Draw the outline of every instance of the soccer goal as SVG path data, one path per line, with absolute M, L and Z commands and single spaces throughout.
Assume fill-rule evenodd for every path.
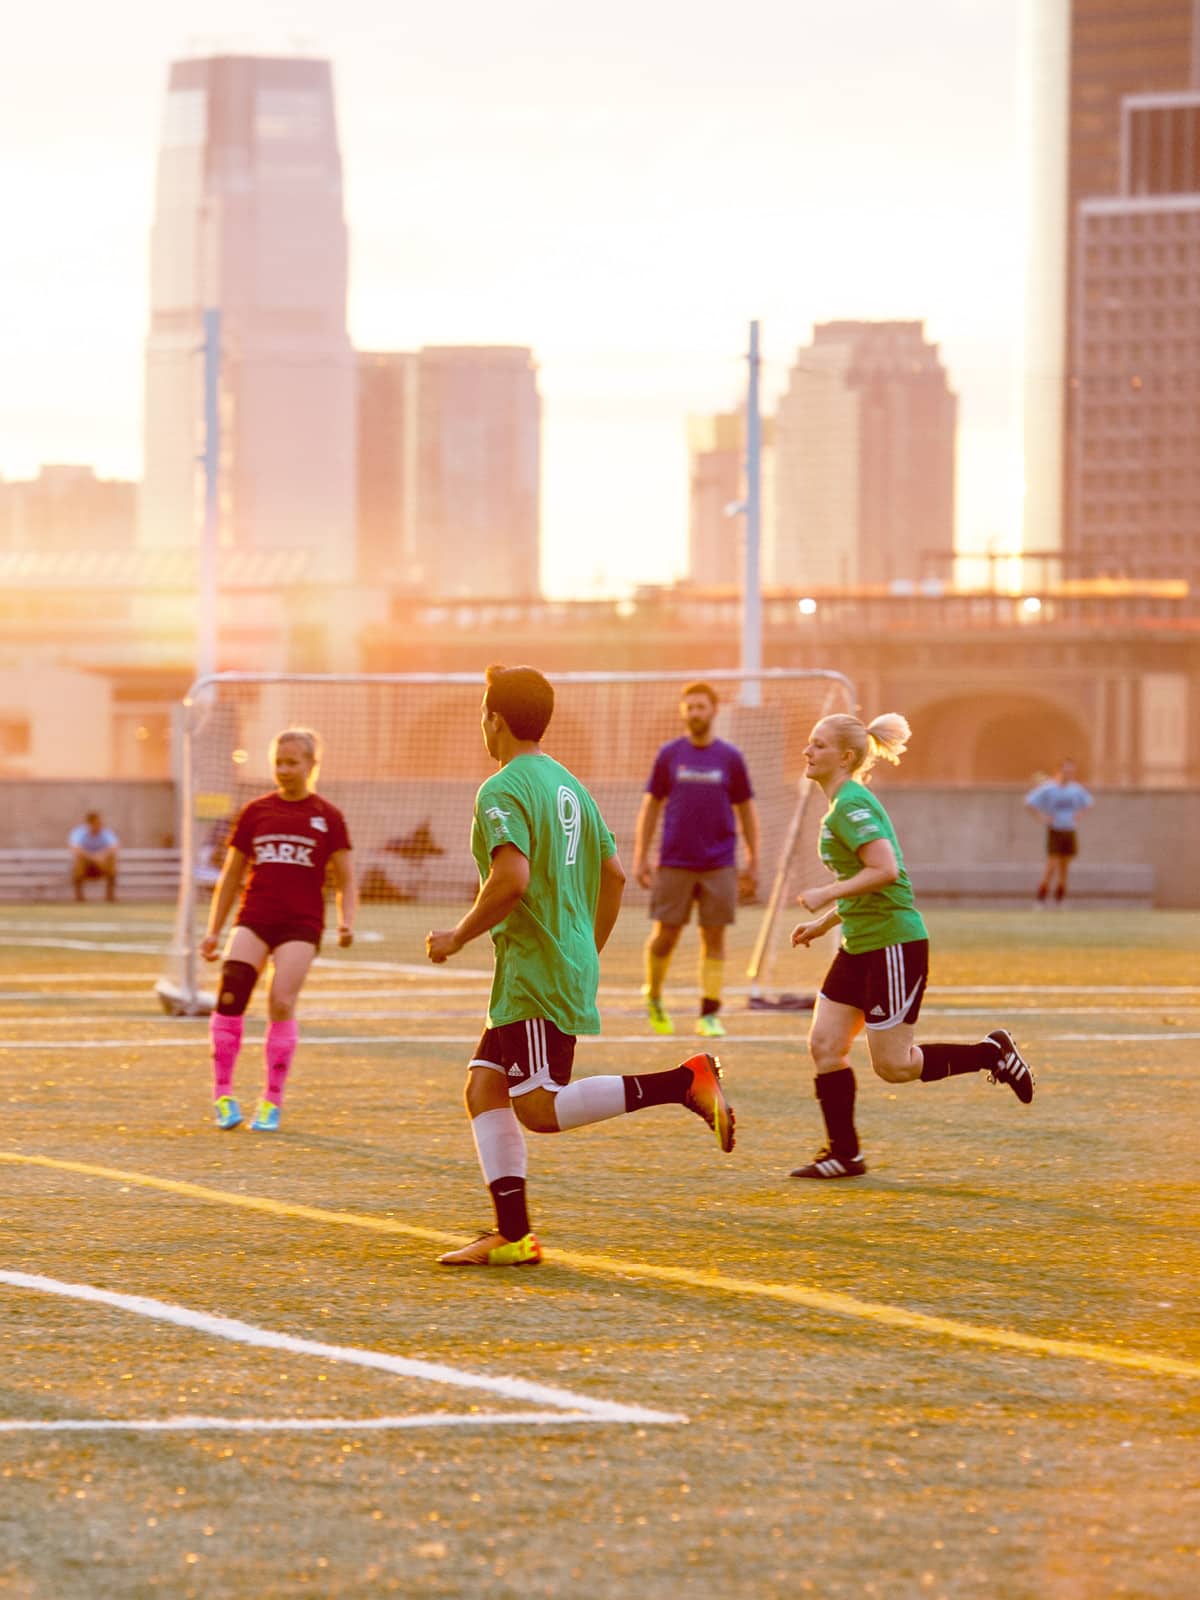
M 462 911 L 478 884 L 467 845 L 476 788 L 492 770 L 479 729 L 483 674 L 267 675 L 224 673 L 197 682 L 180 708 L 179 839 L 184 868 L 167 968 L 156 987 L 164 1008 L 174 1014 L 200 1015 L 212 1008 L 197 953 L 209 901 L 235 816 L 249 799 L 274 787 L 267 750 L 274 734 L 296 724 L 317 730 L 324 745 L 318 788 L 348 818 L 363 905 L 362 927 L 373 935 L 380 959 L 412 962 L 422 954 L 399 946 L 412 921 L 395 910 L 415 902 Z M 762 829 L 762 861 L 775 867 L 749 973 L 753 997 L 765 994 L 800 866 L 811 874 L 821 807 L 803 776 L 802 752 L 812 725 L 822 715 L 855 707 L 854 686 L 836 672 L 775 669 L 750 676 L 736 672 L 554 673 L 556 707 L 543 747 L 591 788 L 629 865 L 637 811 L 658 747 L 683 732 L 678 709 L 682 686 L 702 676 L 721 697 L 715 732 L 741 748 L 750 772 Z M 630 882 L 628 901 L 644 902 L 645 892 Z

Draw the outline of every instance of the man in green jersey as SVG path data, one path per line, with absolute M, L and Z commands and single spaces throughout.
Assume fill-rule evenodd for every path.
M 878 758 L 897 763 L 911 734 L 906 719 L 890 712 L 865 725 L 853 715 L 824 717 L 813 729 L 805 753 L 807 777 L 822 788 L 831 805 L 821 824 L 820 858 L 836 880 L 805 891 L 799 898 L 808 911 L 821 915 L 793 929 L 792 945 L 806 945 L 841 923 L 844 940 L 823 982 L 809 1037 L 816 1091 L 829 1141 L 810 1163 L 791 1172 L 798 1179 L 828 1179 L 859 1176 L 866 1172 L 853 1117 L 857 1083 L 848 1057 L 852 1042 L 865 1025 L 873 1070 L 887 1082 L 932 1081 L 985 1070 L 992 1081 L 1007 1084 L 1024 1104 L 1032 1101 L 1035 1079 L 1007 1029 L 995 1028 L 980 1043 L 915 1043 L 915 1029 L 928 972 L 928 936 L 913 896 L 897 837 L 884 807 L 862 781 Z
M 501 769 L 477 791 L 471 845 L 482 883 L 474 904 L 454 928 L 427 934 L 428 959 L 439 965 L 485 931 L 493 938 L 495 969 L 485 1030 L 467 1071 L 466 1103 L 481 1169 L 493 1200 L 497 1227 L 466 1247 L 440 1256 L 443 1265 L 525 1265 L 541 1261 L 541 1247 L 530 1227 L 526 1199 L 526 1150 L 522 1128 L 550 1134 L 656 1105 L 680 1104 L 703 1118 L 726 1153 L 734 1146 L 734 1114 L 724 1094 L 717 1058 L 700 1053 L 670 1071 L 628 1076 L 597 1076 L 570 1082 L 577 1035 L 600 1033 L 598 1006 L 599 957 L 619 914 L 625 879 L 612 836 L 587 788 L 539 747 L 554 708 L 554 688 L 531 667 L 487 668 L 481 723 L 486 748 Z

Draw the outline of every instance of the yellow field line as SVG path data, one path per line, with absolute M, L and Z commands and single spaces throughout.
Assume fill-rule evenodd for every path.
M 807 1286 L 764 1282 L 716 1273 L 558 1249 L 546 1251 L 546 1260 L 577 1270 L 689 1286 L 709 1292 L 775 1301 L 855 1319 L 991 1347 L 1090 1362 L 1164 1376 L 1200 1378 L 1200 1362 L 1085 1341 L 1057 1339 L 963 1322 Z M 51 1157 L 0 1151 L 0 1161 L 77 1173 L 272 1215 L 407 1237 L 438 1244 L 459 1242 L 459 1236 L 381 1217 L 318 1208 L 267 1197 L 239 1194 L 185 1181 Z

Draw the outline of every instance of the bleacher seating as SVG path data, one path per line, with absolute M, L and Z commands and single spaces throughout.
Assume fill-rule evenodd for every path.
M 70 900 L 73 895 L 69 849 L 64 848 L 29 849 L 0 849 L 0 901 L 16 902 L 58 900 Z M 117 897 L 121 901 L 173 901 L 178 893 L 180 870 L 180 851 L 169 848 L 123 848 L 119 851 Z M 84 898 L 90 902 L 104 902 L 105 885 L 101 879 L 90 879 L 83 884 Z

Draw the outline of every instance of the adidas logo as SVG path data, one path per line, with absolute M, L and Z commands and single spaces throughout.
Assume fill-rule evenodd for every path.
M 883 1008 L 877 1005 L 871 1010 L 870 1015 L 881 1017 L 885 1015 Z
M 510 1077 L 521 1077 L 521 1067 L 515 1063 L 508 1069 L 507 1075 Z

